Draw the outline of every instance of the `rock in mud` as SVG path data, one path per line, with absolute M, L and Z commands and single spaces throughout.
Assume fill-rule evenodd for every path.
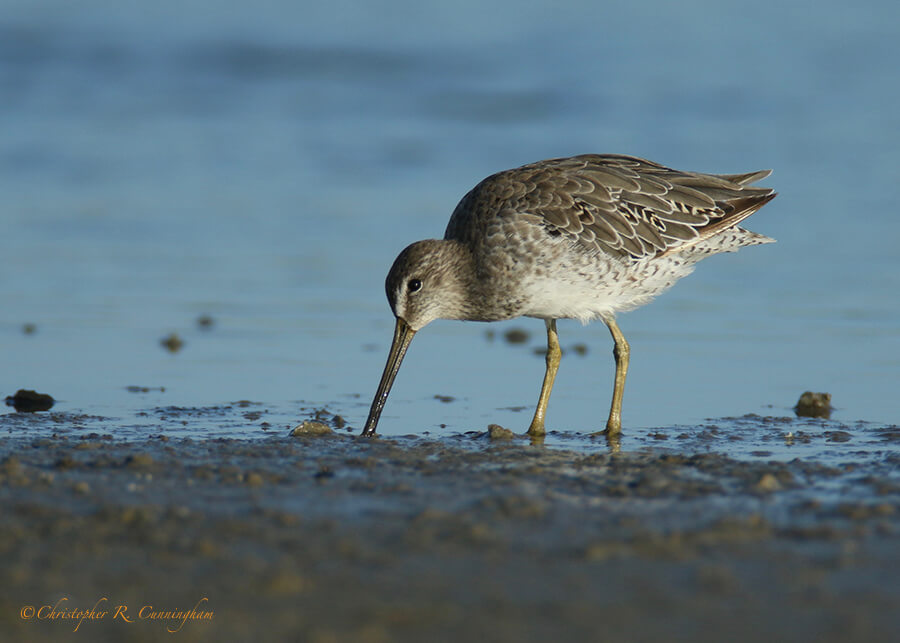
M 509 440 L 513 439 L 514 435 L 513 431 L 496 424 L 490 424 L 487 428 L 487 433 L 490 440 Z
M 183 348 L 184 342 L 178 335 L 179 334 L 173 332 L 164 338 L 160 340 L 161 345 L 170 352 L 175 353 Z
M 31 390 L 20 389 L 12 396 L 6 397 L 5 401 L 8 406 L 12 406 L 17 412 L 36 412 L 49 410 L 54 405 L 55 401 L 50 395 L 41 393 Z
M 833 408 L 831 405 L 831 393 L 816 393 L 809 391 L 805 391 L 800 397 L 794 409 L 797 416 L 802 417 L 815 417 L 829 419 Z
M 327 435 L 332 433 L 331 427 L 321 422 L 315 421 L 305 421 L 293 428 L 291 435 L 295 437 L 311 437 Z

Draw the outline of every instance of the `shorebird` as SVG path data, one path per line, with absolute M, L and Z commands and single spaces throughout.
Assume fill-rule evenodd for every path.
M 696 263 L 707 256 L 775 240 L 742 228 L 737 225 L 775 197 L 773 189 L 749 186 L 772 173 L 768 170 L 737 174 L 706 174 L 675 170 L 647 160 L 623 155 L 584 155 L 540 161 L 491 175 L 466 194 L 454 210 L 442 240 L 422 240 L 409 245 L 396 258 L 386 278 L 386 294 L 397 322 L 387 361 L 362 434 L 372 436 L 399 368 L 415 333 L 435 319 L 498 321 L 523 316 L 544 319 L 547 333 L 546 372 L 528 435 L 539 436 L 545 433 L 545 413 L 561 357 L 556 326 L 556 319 L 603 320 L 614 338 L 615 375 L 611 407 L 604 432 L 610 437 L 621 433 L 621 408 L 631 348 L 616 322 L 615 313 L 644 305 L 692 271 Z

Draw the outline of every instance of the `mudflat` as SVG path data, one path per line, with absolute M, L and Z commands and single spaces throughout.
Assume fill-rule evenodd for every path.
M 319 642 L 596 640 L 601 641 L 883 641 L 900 639 L 900 431 L 899 427 L 751 416 L 650 432 L 619 450 L 581 436 L 549 435 L 547 444 L 534 444 L 500 430 L 451 435 L 363 439 L 333 424 L 333 430 L 295 438 L 279 428 L 255 440 L 174 438 L 182 423 L 215 425 L 248 417 L 246 408 L 228 406 L 217 409 L 170 409 L 158 415 L 158 433 L 127 441 L 116 437 L 116 421 L 57 413 L 0 415 L 0 589 L 0 639 L 56 642 L 86 631 L 96 640 L 151 641 L 174 635 L 181 641 L 301 640 Z

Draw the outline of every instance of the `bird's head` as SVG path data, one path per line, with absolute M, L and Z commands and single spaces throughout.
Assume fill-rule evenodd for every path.
M 470 256 L 458 242 L 443 240 L 424 240 L 412 244 L 403 250 L 395 260 L 387 276 L 385 284 L 386 294 L 394 315 L 405 322 L 413 331 L 417 331 L 436 319 L 466 319 L 467 301 L 470 296 Z

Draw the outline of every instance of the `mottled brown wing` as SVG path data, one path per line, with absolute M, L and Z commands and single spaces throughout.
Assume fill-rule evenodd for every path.
M 506 212 L 537 215 L 551 235 L 564 234 L 607 254 L 637 258 L 674 252 L 694 244 L 740 222 L 776 196 L 771 189 L 745 186 L 769 175 L 768 171 L 729 175 L 717 175 L 682 172 L 642 159 L 620 155 L 584 155 L 568 158 L 546 160 L 496 174 L 484 180 L 463 199 L 451 219 L 446 236 L 452 238 L 464 219 Z

